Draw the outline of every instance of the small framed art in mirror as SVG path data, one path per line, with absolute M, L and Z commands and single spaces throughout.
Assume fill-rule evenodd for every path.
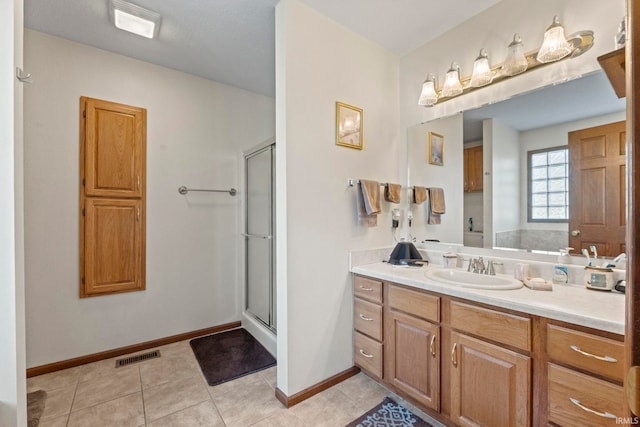
M 433 132 L 428 132 L 428 162 L 435 165 L 442 166 L 444 165 L 443 157 L 444 153 L 444 136 Z

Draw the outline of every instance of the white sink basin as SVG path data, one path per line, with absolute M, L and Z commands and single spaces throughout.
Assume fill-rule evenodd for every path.
M 473 273 L 458 269 L 435 269 L 424 272 L 426 277 L 435 281 L 462 287 L 479 289 L 502 290 L 520 289 L 523 285 L 520 281 L 505 275 L 486 275 Z

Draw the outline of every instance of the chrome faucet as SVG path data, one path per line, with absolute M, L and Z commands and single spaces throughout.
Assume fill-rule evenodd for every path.
M 492 260 L 488 261 L 486 267 L 483 259 L 484 258 L 480 257 L 476 259 L 470 258 L 469 263 L 467 271 L 472 273 L 490 275 L 495 275 L 495 265 L 502 265 L 502 263 L 496 262 Z

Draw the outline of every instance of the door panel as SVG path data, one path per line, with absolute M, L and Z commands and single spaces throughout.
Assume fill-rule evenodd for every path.
M 142 204 L 140 200 L 130 199 L 91 199 L 87 198 L 85 202 L 84 253 L 83 273 L 84 287 L 81 288 L 86 296 L 92 295 L 143 289 L 145 284 L 142 275 L 143 256 L 144 250 L 142 238 Z
M 570 170 L 570 192 L 569 245 L 578 253 L 584 248 L 589 249 L 589 245 L 595 245 L 602 256 L 617 256 L 624 247 L 626 218 L 625 185 L 626 162 L 624 144 L 625 134 L 625 122 L 623 121 L 576 131 L 569 133 Z
M 246 242 L 246 309 L 266 325 L 275 330 L 275 287 L 273 262 L 274 256 L 273 222 L 274 198 L 274 170 L 273 145 L 245 156 L 246 186 L 246 198 L 245 202 L 246 214 L 245 236 Z

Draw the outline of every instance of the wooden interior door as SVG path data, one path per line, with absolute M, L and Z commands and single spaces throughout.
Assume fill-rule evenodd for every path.
M 91 197 L 95 196 L 106 197 L 140 197 L 144 186 L 144 159 L 146 119 L 146 109 L 90 98 L 83 98 L 84 102 L 85 130 L 85 195 Z
M 626 126 L 625 121 L 575 131 L 569 133 L 570 173 L 570 191 L 569 246 L 579 253 L 584 247 L 588 250 L 591 245 L 595 246 L 599 256 L 615 256 L 626 251 L 625 239 L 626 227 L 626 161 L 625 154 Z
M 439 393 L 440 389 L 440 375 L 439 362 L 440 358 L 439 343 L 439 326 L 412 316 L 390 310 L 385 321 L 388 322 L 385 328 L 385 379 L 403 391 L 425 406 L 438 411 L 440 403 Z
M 143 233 L 142 222 L 142 202 L 137 199 L 121 199 L 87 198 L 83 214 L 85 218 L 85 236 L 83 272 L 83 287 L 81 287 L 86 296 L 91 295 L 131 291 L 144 289 L 144 271 L 142 267 L 144 259 L 142 239 Z
M 530 425 L 531 365 L 531 358 L 483 341 L 452 331 L 451 336 L 452 347 L 451 352 L 451 416 L 456 423 L 462 426 L 516 427 Z

